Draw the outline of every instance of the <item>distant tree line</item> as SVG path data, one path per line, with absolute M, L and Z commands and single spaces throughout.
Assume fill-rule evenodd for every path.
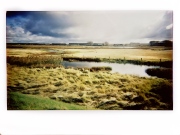
M 172 47 L 173 46 L 173 42 L 169 40 L 164 40 L 162 41 L 151 41 L 149 42 L 150 46 L 161 46 Z
M 48 45 L 52 43 L 50 43 L 6 43 L 9 45 Z
M 90 41 L 86 43 L 76 43 L 78 42 L 70 43 L 6 43 L 9 45 L 71 45 L 69 46 L 74 45 L 91 46 L 106 46 L 111 45 L 107 42 L 101 43 L 94 43 L 91 41 Z

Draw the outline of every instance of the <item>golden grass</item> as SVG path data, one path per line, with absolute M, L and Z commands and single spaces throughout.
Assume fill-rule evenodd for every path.
M 37 95 L 49 98 L 54 100 L 61 101 L 69 103 L 73 103 L 85 106 L 101 109 L 148 109 L 154 110 L 155 109 L 172 109 L 172 80 L 168 80 L 164 79 L 151 77 L 152 78 L 141 77 L 130 75 L 123 75 L 116 73 L 105 72 L 101 71 L 97 72 L 90 72 L 89 70 L 73 69 L 66 69 L 60 66 L 56 62 L 55 57 L 59 58 L 64 57 L 90 57 L 88 58 L 97 57 L 95 58 L 124 59 L 137 60 L 141 59 L 145 61 L 152 61 L 167 60 L 172 61 L 172 50 L 166 50 L 162 48 L 150 48 L 150 47 L 138 49 L 115 49 L 95 48 L 83 49 L 79 47 L 73 47 L 75 48 L 67 47 L 65 48 L 57 46 L 22 46 L 22 48 L 7 48 L 7 56 L 15 56 L 20 57 L 20 64 L 40 64 L 37 66 L 23 66 L 19 67 L 12 64 L 14 60 L 13 59 L 11 64 L 7 64 L 7 86 L 8 92 L 12 92 L 17 91 L 26 94 Z M 54 52 L 49 52 L 49 48 L 55 50 Z M 55 67 L 53 68 L 42 68 L 46 65 L 47 67 Z M 29 57 L 33 57 L 34 58 L 29 61 Z M 43 58 L 46 62 L 42 63 Z M 50 61 L 46 61 L 46 60 L 50 58 Z M 39 61 L 41 63 L 36 63 Z M 39 66 L 40 68 L 36 68 Z
M 142 58 L 142 60 L 150 60 L 159 61 L 160 59 L 165 60 L 172 60 L 172 50 L 160 50 L 142 49 L 67 49 L 70 51 L 75 52 L 73 51 L 78 51 L 78 53 L 74 53 L 73 56 L 76 57 L 92 57 L 101 58 L 120 59 L 124 59 L 125 56 L 125 59 L 138 60 Z
M 120 59 L 138 60 L 140 60 L 142 57 L 142 60 L 148 61 L 146 60 L 155 61 L 159 61 L 161 58 L 161 60 L 170 61 L 173 59 L 172 56 L 173 50 L 167 50 L 163 48 L 158 49 L 156 48 L 151 47 L 145 48 L 125 49 L 121 48 L 121 49 L 106 49 L 102 47 L 103 48 L 90 48 L 82 49 L 75 47 L 72 50 L 72 47 L 67 47 L 49 46 L 45 46 L 45 48 L 36 46 L 35 47 L 29 46 L 31 47 L 19 48 L 7 48 L 7 56 L 12 56 L 25 57 L 29 55 L 61 55 L 65 57 L 78 57 L 101 58 Z M 55 51 L 54 52 L 50 52 L 51 49 Z
M 34 68 L 28 68 L 22 67 L 12 66 L 8 64 L 7 69 L 8 91 L 18 91 L 27 94 L 39 95 L 50 98 L 55 100 L 69 103 L 73 103 L 86 106 L 90 106 L 94 108 L 107 109 L 167 109 L 169 105 L 165 103 L 165 107 L 160 105 L 164 104 L 160 99 L 159 95 L 155 94 L 153 95 L 151 91 L 152 87 L 157 86 L 160 84 L 168 85 L 172 86 L 172 82 L 165 79 L 155 78 L 150 78 L 127 75 L 123 75 L 115 73 L 114 74 L 107 72 L 85 72 L 75 69 L 64 69 L 63 67 L 59 68 L 52 69 Z M 151 102 L 157 102 L 153 104 L 150 105 Z
M 7 56 L 7 63 L 13 65 L 28 67 L 32 67 L 47 68 L 53 68 L 61 66 L 61 61 L 63 60 L 61 56 L 35 56 L 31 55 L 33 56 L 21 57 Z

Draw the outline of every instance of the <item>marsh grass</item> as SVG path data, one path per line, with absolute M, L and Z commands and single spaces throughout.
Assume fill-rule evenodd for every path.
M 40 56 L 35 56 L 19 57 L 11 56 L 7 56 L 7 63 L 11 65 L 21 66 L 28 67 L 35 67 L 42 68 L 44 67 L 49 68 L 53 68 L 61 66 L 61 62 L 63 59 L 61 57 L 57 56 L 42 56 L 38 55 Z
M 156 76 L 160 78 L 172 79 L 173 77 L 173 73 L 172 68 L 150 68 L 146 70 L 146 72 L 147 74 L 152 76 Z
M 63 60 L 68 61 L 82 61 L 95 62 L 100 62 L 103 60 L 99 58 L 95 58 L 81 57 L 63 57 Z
M 85 110 L 90 109 L 92 110 L 94 108 L 88 108 L 85 106 L 76 105 L 71 103 L 65 103 L 60 101 L 56 101 L 51 99 L 39 96 L 29 95 L 25 95 L 18 92 L 10 92 L 12 93 L 8 93 L 7 104 L 7 109 L 10 110 Z
M 113 69 L 110 67 L 94 67 L 90 68 L 91 73 L 92 72 L 103 71 L 111 71 Z
M 173 88 L 171 83 L 167 81 L 168 82 L 164 83 L 161 82 L 158 84 L 153 85 L 151 91 L 152 92 L 160 96 L 160 100 L 165 103 L 168 103 L 168 107 L 169 109 L 173 109 Z
M 7 46 L 7 80 L 8 102 L 8 109 L 36 110 L 47 109 L 45 110 L 62 109 L 90 109 L 97 108 L 95 109 L 139 110 L 173 110 L 173 83 L 171 75 L 167 77 L 161 76 L 163 75 L 171 73 L 172 68 L 172 50 L 166 50 L 158 48 L 153 48 L 149 47 L 146 49 L 109 49 L 97 48 L 85 49 L 79 46 L 74 47 L 60 46 L 45 46 L 32 45 L 28 46 Z M 86 68 L 74 68 L 70 67 L 66 69 L 60 65 L 62 60 L 73 61 L 105 62 L 116 63 L 129 63 L 139 65 L 149 65 L 160 66 L 162 69 L 150 70 L 151 74 L 163 78 L 148 77 L 141 77 L 133 75 L 125 75 L 107 72 L 111 70 L 109 67 L 93 67 L 92 69 Z M 162 67 L 171 68 L 169 71 L 163 70 Z
M 83 70 L 70 68 L 71 69 L 66 69 L 62 67 L 58 68 L 51 69 L 43 68 L 31 68 L 12 65 L 8 64 L 7 67 L 7 84 L 8 92 L 20 92 L 29 95 L 33 95 L 45 97 L 55 101 L 66 102 L 90 107 L 100 109 L 118 109 L 135 110 L 133 109 L 141 110 L 150 109 L 148 110 L 157 109 L 167 109 L 172 110 L 172 82 L 173 81 L 159 78 L 151 78 L 141 77 L 130 75 L 123 75 L 115 73 L 110 73 L 105 71 L 91 72 L 89 70 L 85 72 Z

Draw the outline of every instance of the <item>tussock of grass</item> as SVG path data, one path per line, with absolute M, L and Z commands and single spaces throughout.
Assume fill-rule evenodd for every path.
M 151 110 L 154 109 L 172 109 L 172 99 L 171 95 L 172 89 L 172 81 L 160 78 L 150 78 L 142 77 L 127 75 L 123 75 L 114 73 L 110 73 L 101 71 L 97 72 L 84 72 L 77 69 L 65 69 L 64 67 L 52 69 L 32 68 L 20 67 L 8 65 L 8 91 L 12 92 L 17 91 L 27 94 L 41 96 L 55 100 L 64 102 L 75 103 L 73 104 L 88 106 L 93 108 L 108 109 L 131 109 L 129 110 L 140 109 L 144 110 L 147 109 Z M 117 101 L 115 102 L 111 102 L 113 97 Z M 107 101 L 104 104 L 103 101 Z
M 146 72 L 148 75 L 160 77 L 161 78 L 172 79 L 173 75 L 172 77 L 172 69 L 170 68 L 150 68 L 146 70 Z
M 98 71 L 111 71 L 113 69 L 110 67 L 93 67 L 89 70 L 93 72 Z

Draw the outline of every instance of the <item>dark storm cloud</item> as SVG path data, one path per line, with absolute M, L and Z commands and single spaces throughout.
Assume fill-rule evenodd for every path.
M 173 27 L 172 27 L 168 29 L 167 30 L 167 26 L 171 25 L 173 22 L 173 13 L 172 11 L 168 11 L 164 14 L 163 19 L 159 24 L 160 25 L 158 25 L 147 35 L 144 37 L 157 39 L 159 38 L 168 39 L 172 39 L 173 37 Z
M 160 29 L 153 33 L 148 36 L 148 38 L 153 38 L 155 39 L 158 38 L 156 39 L 160 38 L 167 39 L 171 39 L 173 37 L 172 33 L 172 29 L 169 29 L 164 28 Z
M 173 37 L 172 36 L 172 12 L 160 11 L 133 11 L 129 12 L 125 11 L 119 11 L 115 12 L 107 11 L 100 12 L 100 11 L 89 12 L 66 11 L 62 12 L 46 11 L 8 11 L 6 18 L 6 32 L 7 42 L 21 42 L 19 41 L 28 42 L 46 42 L 50 43 L 55 42 L 84 42 L 88 41 L 99 42 L 103 42 L 107 41 L 111 43 L 117 43 L 140 42 L 147 42 L 150 40 L 159 40 Z
M 8 11 L 6 15 L 7 15 L 7 25 L 14 27 L 18 26 L 24 29 L 25 32 L 29 32 L 32 34 L 42 36 L 47 36 L 59 38 L 69 37 L 74 36 L 64 33 L 65 29 L 70 27 L 74 25 L 73 24 L 69 17 L 65 14 L 60 14 L 58 17 L 57 15 L 55 16 L 49 12 L 39 11 Z
M 6 17 L 10 18 L 19 17 L 17 16 L 26 17 L 30 14 L 34 12 L 31 11 L 7 11 L 6 16 Z

